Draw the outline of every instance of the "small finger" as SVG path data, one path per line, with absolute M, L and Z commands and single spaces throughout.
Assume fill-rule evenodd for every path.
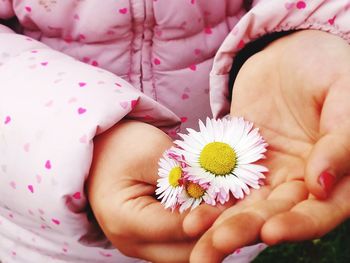
M 277 215 L 269 219 L 264 225 L 261 232 L 261 236 L 264 242 L 270 245 L 272 245 L 287 241 L 298 241 L 311 239 L 320 237 L 322 236 L 334 228 L 347 218 L 350 216 L 350 205 L 348 201 L 350 197 L 350 193 L 348 189 L 350 188 L 350 177 L 344 177 L 337 185 L 329 198 L 325 200 L 309 199 L 302 202 L 293 207 L 291 211 Z

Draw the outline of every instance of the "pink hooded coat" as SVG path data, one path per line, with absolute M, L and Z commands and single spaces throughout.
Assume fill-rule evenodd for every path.
M 110 248 L 95 224 L 89 221 L 84 185 L 91 163 L 93 147 L 92 139 L 126 117 L 151 123 L 175 135 L 179 122 L 184 127 L 196 127 L 198 120 L 210 116 L 220 117 L 228 113 L 230 102 L 228 98 L 228 76 L 235 54 L 247 43 L 269 33 L 299 29 L 319 29 L 336 34 L 349 41 L 350 17 L 348 0 L 310 0 L 306 1 L 288 0 L 233 1 L 229 0 L 206 1 L 199 0 L 0 0 L 0 19 L 5 20 L 16 16 L 19 22 L 18 34 L 0 23 L 0 262 L 134 262 L 138 260 L 126 257 L 116 250 Z M 235 251 L 226 261 L 249 262 L 264 246 L 259 245 Z

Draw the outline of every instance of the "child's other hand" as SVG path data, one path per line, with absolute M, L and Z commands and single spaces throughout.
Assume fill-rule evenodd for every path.
M 241 246 L 252 244 L 260 239 L 268 244 L 317 238 L 328 232 L 350 216 L 350 176 L 342 177 L 350 172 L 350 46 L 339 37 L 319 31 L 305 30 L 277 40 L 262 51 L 251 57 L 242 67 L 237 77 L 233 92 L 233 101 L 231 105 L 231 114 L 245 117 L 256 124 L 269 145 L 267 159 L 262 162 L 269 170 L 267 185 L 233 207 L 225 211 L 216 221 L 213 227 L 206 232 L 197 244 L 191 256 L 193 263 L 202 258 L 208 258 L 208 262 L 219 262 L 225 256 Z M 201 212 L 200 208 L 191 213 L 185 222 L 185 228 L 189 229 L 197 220 Z
M 155 187 L 158 176 L 158 161 L 164 151 L 172 146 L 172 140 L 160 130 L 148 124 L 132 121 L 126 121 L 118 124 L 108 131 L 99 136 L 95 140 L 94 158 L 88 183 L 88 196 L 95 216 L 102 229 L 113 245 L 126 255 L 143 259 L 154 262 L 188 262 L 190 253 L 195 242 L 183 233 L 182 226 L 184 215 L 180 215 L 177 211 L 172 212 L 165 209 L 163 205 L 154 198 Z
M 244 116 L 249 120 L 255 122 L 270 145 L 267 163 L 273 175 L 269 183 L 274 186 L 283 178 L 304 180 L 310 193 L 320 199 L 325 199 L 330 193 L 337 179 L 349 173 L 350 168 L 350 46 L 346 41 L 337 36 L 320 31 L 304 30 L 282 38 L 274 42 L 265 49 L 250 58 L 242 67 L 237 78 L 233 91 L 233 100 L 231 106 L 231 114 Z M 274 176 L 277 172 L 283 175 Z

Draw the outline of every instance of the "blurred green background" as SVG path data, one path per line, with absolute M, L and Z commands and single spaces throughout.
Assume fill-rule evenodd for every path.
M 284 244 L 269 248 L 263 251 L 252 263 L 268 263 L 272 262 L 291 263 L 350 263 L 350 219 L 336 229 L 320 239 L 300 243 Z

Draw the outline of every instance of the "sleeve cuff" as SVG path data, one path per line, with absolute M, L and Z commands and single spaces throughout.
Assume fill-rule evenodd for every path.
M 234 73 L 232 67 L 237 65 L 233 63 L 234 58 L 242 61 L 237 61 L 239 70 L 239 63 L 243 63 L 250 55 L 254 54 L 262 43 L 266 43 L 265 37 L 280 37 L 279 32 L 287 32 L 305 29 L 311 29 L 320 30 L 337 35 L 350 42 L 350 24 L 348 20 L 350 5 L 347 0 L 339 0 L 330 2 L 325 0 L 311 1 L 296 1 L 292 2 L 260 0 L 238 23 L 229 34 L 223 42 L 214 59 L 214 63 L 210 76 L 210 103 L 214 118 L 222 117 L 229 112 L 230 104 L 230 93 L 228 88 L 234 78 Z M 243 58 L 238 55 L 241 50 L 243 53 Z M 243 50 L 246 45 L 249 50 L 248 52 Z M 233 76 L 230 81 L 230 72 Z

